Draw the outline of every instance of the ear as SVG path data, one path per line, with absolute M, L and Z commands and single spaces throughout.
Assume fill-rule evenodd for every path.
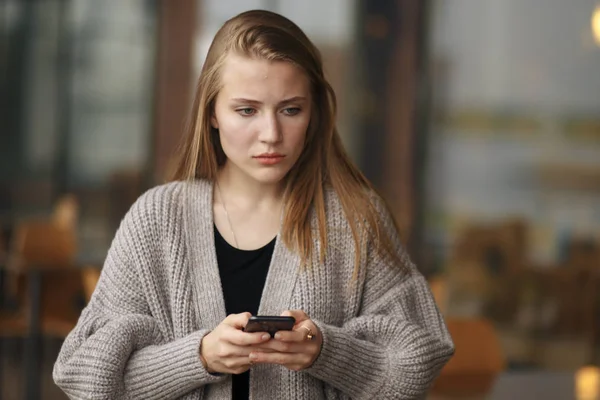
M 218 129 L 218 122 L 216 117 L 214 113 L 213 113 L 210 120 L 211 122 L 211 126 L 216 129 Z

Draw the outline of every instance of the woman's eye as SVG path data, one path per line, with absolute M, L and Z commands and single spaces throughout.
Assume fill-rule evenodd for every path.
M 292 108 L 288 108 L 284 109 L 284 113 L 289 116 L 293 116 L 298 114 L 301 110 L 300 108 L 296 107 L 290 107 Z
M 255 114 L 256 110 L 252 108 L 243 108 L 237 110 L 238 113 L 243 116 L 251 116 Z

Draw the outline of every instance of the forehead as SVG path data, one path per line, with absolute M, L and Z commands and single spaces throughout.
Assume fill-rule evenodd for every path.
M 258 96 L 262 95 L 283 96 L 295 96 L 302 95 L 307 96 L 309 91 L 309 81 L 304 71 L 293 63 L 284 61 L 272 61 L 241 56 L 234 54 L 230 54 L 225 58 L 221 73 L 221 91 L 231 96 Z

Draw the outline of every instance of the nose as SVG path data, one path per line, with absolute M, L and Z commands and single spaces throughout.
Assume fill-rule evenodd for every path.
M 282 140 L 282 136 L 281 127 L 277 117 L 276 113 L 269 113 L 265 115 L 265 119 L 263 127 L 260 132 L 259 137 L 259 141 L 266 143 L 276 143 Z

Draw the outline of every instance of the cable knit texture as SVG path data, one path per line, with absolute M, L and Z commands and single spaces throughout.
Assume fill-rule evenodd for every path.
M 205 181 L 171 183 L 150 190 L 139 198 L 123 220 L 109 251 L 96 290 L 74 329 L 66 339 L 54 367 L 54 381 L 73 399 L 231 399 L 231 377 L 227 375 L 212 376 L 203 367 L 198 355 L 201 339 L 226 317 L 214 244 L 212 206 L 213 185 Z M 330 190 L 327 194 L 327 208 L 329 249 L 324 263 L 300 269 L 300 258 L 277 239 L 259 310 L 260 315 L 278 315 L 286 309 L 302 309 L 314 320 L 323 335 L 322 351 L 315 363 L 304 371 L 294 372 L 277 365 L 256 365 L 251 369 L 250 387 L 252 399 L 421 399 L 455 349 L 424 278 L 405 255 L 386 211 L 377 203 L 389 232 L 393 232 L 397 251 L 403 261 L 402 265 L 391 265 L 380 259 L 369 245 L 361 263 L 358 278 L 354 278 L 354 242 L 337 197 Z

